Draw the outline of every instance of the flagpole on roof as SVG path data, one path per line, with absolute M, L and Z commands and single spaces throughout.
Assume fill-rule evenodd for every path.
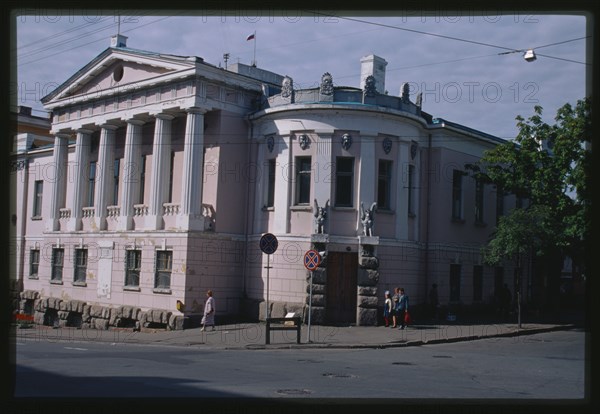
M 255 67 L 257 66 L 256 57 L 256 29 L 254 32 L 254 49 L 253 62 L 253 66 Z

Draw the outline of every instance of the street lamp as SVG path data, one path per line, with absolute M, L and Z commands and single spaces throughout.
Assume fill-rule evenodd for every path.
M 532 62 L 536 60 L 537 58 L 533 49 L 529 49 L 527 50 L 526 50 L 523 56 L 526 61 L 528 62 Z

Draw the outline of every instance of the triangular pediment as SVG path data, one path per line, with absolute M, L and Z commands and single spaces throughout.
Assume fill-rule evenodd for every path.
M 51 93 L 42 99 L 43 104 L 47 104 L 67 98 L 98 93 L 115 89 L 131 88 L 149 81 L 154 78 L 159 79 L 169 74 L 186 70 L 194 67 L 194 60 L 189 58 L 140 51 L 120 48 L 109 48 L 85 66 Z

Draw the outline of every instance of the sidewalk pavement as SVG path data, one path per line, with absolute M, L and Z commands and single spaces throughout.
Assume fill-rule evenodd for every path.
M 465 323 L 445 322 L 410 325 L 404 330 L 376 326 L 361 327 L 353 326 L 333 326 L 311 325 L 309 339 L 307 325 L 302 325 L 300 343 L 297 343 L 297 334 L 296 330 L 271 331 L 270 345 L 266 345 L 266 326 L 265 322 L 218 325 L 213 332 L 209 329 L 204 332 L 199 328 L 174 331 L 144 328 L 140 331 L 122 328 L 106 330 L 84 329 L 66 327 L 54 329 L 50 327 L 37 325 L 30 328 L 17 328 L 13 331 L 18 344 L 33 341 L 59 341 L 76 343 L 105 342 L 112 345 L 127 344 L 157 345 L 205 349 L 244 349 L 249 350 L 272 349 L 319 349 L 387 348 L 424 345 L 507 337 L 517 338 L 521 336 L 553 331 L 574 329 L 582 325 L 574 323 L 529 323 L 523 322 L 520 329 L 516 323 Z

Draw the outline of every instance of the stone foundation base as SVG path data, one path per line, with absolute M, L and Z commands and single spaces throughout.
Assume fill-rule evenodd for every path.
M 35 324 L 60 327 L 76 327 L 106 330 L 112 327 L 128 327 L 138 330 L 142 327 L 148 327 L 163 328 L 169 330 L 183 330 L 184 316 L 163 309 L 151 309 L 143 311 L 139 308 L 125 305 L 117 307 L 109 307 L 101 305 L 89 304 L 85 302 L 76 300 L 64 300 L 52 297 L 41 297 L 39 292 L 27 290 L 20 293 L 19 312 L 26 314 L 33 315 Z

